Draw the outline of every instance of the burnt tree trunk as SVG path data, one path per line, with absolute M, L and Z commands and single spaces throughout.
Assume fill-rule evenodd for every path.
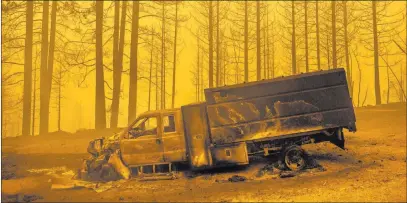
M 37 70 L 36 65 L 34 69 L 34 74 L 33 79 L 34 77 L 33 84 L 33 97 L 32 102 L 33 100 L 32 114 L 32 118 L 31 129 L 32 135 L 35 135 L 35 121 L 36 105 L 36 96 L 37 98 L 36 91 L 37 75 Z M 36 55 L 34 64 L 37 64 L 37 57 Z
M 263 77 L 264 79 L 268 79 L 269 77 L 268 72 L 269 74 L 269 67 L 267 66 L 267 62 L 268 58 L 266 48 L 267 50 L 267 23 L 267 19 L 263 21 L 263 27 L 264 25 L 263 32 Z M 266 13 L 268 12 L 266 6 Z
M 257 41 L 256 45 L 257 51 L 257 80 L 261 80 L 261 54 L 260 45 L 261 47 L 260 40 L 260 2 L 258 1 L 256 1 L 256 21 L 256 41 Z
M 213 8 L 212 1 L 209 1 L 209 12 L 208 17 L 209 22 L 208 31 L 209 51 L 209 71 L 208 75 L 209 81 L 209 88 L 213 87 Z
M 157 61 L 156 65 L 155 74 L 155 84 L 156 82 L 155 90 L 155 94 L 156 92 L 155 97 L 156 106 L 155 110 L 158 110 L 159 108 L 159 88 L 158 83 L 159 85 L 158 81 L 159 82 L 158 76 L 159 64 Z
M 292 25 L 292 31 L 291 52 L 292 58 L 291 56 L 292 64 L 292 74 L 295 75 L 297 71 L 296 68 L 296 39 L 295 28 L 296 30 L 295 21 L 295 3 L 296 2 L 292 1 L 292 6 L 291 10 L 292 17 L 291 21 Z
M 51 25 L 49 46 L 48 48 L 48 23 L 49 3 L 45 4 L 44 1 L 43 8 L 43 23 L 47 24 L 42 26 L 43 30 L 42 33 L 44 37 L 42 40 L 42 52 L 41 64 L 42 62 L 41 69 L 41 87 L 40 93 L 41 91 L 40 100 L 40 134 L 44 134 L 48 133 L 49 127 L 49 108 L 51 91 L 53 70 L 54 55 L 55 43 L 56 21 L 56 17 L 57 1 L 52 2 Z
M 117 64 L 116 69 L 113 70 L 113 96 L 112 105 L 111 122 L 110 127 L 112 128 L 116 128 L 118 123 L 119 105 L 120 103 L 121 81 L 123 66 L 123 55 L 124 49 L 125 33 L 126 17 L 127 5 L 127 1 L 123 1 L 122 6 L 122 12 L 120 30 L 120 35 L 118 48 L 117 57 Z
M 316 38 L 317 54 L 317 64 L 318 70 L 321 70 L 321 65 L 320 48 L 320 36 L 319 19 L 319 12 L 318 1 L 316 1 Z
M 51 20 L 50 37 L 49 47 L 48 60 L 47 81 L 46 105 L 47 109 L 46 108 L 47 114 L 47 130 L 48 132 L 49 119 L 49 115 L 50 99 L 51 93 L 52 81 L 54 62 L 55 45 L 56 25 L 56 19 L 57 1 L 53 1 L 52 4 Z
M 49 116 L 48 113 L 48 108 L 46 103 L 47 99 L 47 73 L 48 67 L 47 69 L 48 63 L 47 64 L 48 52 L 48 30 L 49 8 L 49 2 L 44 0 L 43 4 L 42 25 L 41 54 L 41 58 L 40 81 L 40 126 L 39 133 L 42 134 L 46 134 L 48 131 L 48 120 Z
M 336 50 L 337 52 L 336 45 L 336 3 L 337 2 L 333 1 L 331 3 L 331 10 L 332 17 L 331 15 L 332 31 L 332 54 L 333 68 L 337 68 L 337 55 Z
M 133 122 L 136 117 L 137 107 L 137 86 L 138 56 L 138 43 L 139 15 L 139 1 L 133 1 L 132 20 L 131 42 L 130 55 L 130 59 L 129 82 L 129 92 L 128 115 L 128 123 L 129 123 Z
M 25 42 L 24 65 L 24 77 L 23 110 L 22 135 L 26 136 L 30 135 L 31 109 L 31 102 L 32 80 L 32 55 L 33 33 L 33 1 L 26 1 L 26 35 Z M 32 113 L 35 114 L 35 111 Z
M 172 100 L 171 107 L 174 108 L 175 102 L 175 96 L 176 78 L 176 63 L 177 45 L 177 40 L 178 22 L 178 3 L 176 0 L 175 4 L 176 8 L 175 9 L 175 21 L 174 45 L 173 62 L 173 67 L 172 90 Z
M 151 109 L 151 94 L 152 78 L 152 74 L 153 58 L 154 42 L 154 31 L 152 27 L 151 30 L 151 40 L 150 44 L 151 42 L 150 58 L 150 62 L 149 79 L 149 84 L 148 101 L 148 111 L 152 110 Z
M 219 47 L 220 47 L 219 30 L 219 0 L 217 0 L 217 6 L 216 23 L 216 82 L 215 84 L 217 88 L 220 84 L 220 52 Z
M 166 56 L 165 37 L 165 23 L 166 25 L 165 18 L 165 2 L 162 2 L 162 34 L 161 43 L 162 47 L 161 54 L 161 109 L 165 109 L 165 94 L 166 90 L 165 85 L 165 65 L 166 59 L 165 61 Z
M 62 80 L 62 71 L 60 68 L 58 76 L 58 131 L 61 131 L 61 102 L 62 96 L 61 92 Z
M 349 88 L 349 92 L 352 98 L 353 96 L 353 91 L 352 78 L 352 74 L 350 68 L 349 49 L 348 30 L 348 25 L 347 6 L 347 1 L 342 1 L 343 5 L 343 9 L 344 27 L 344 38 L 345 48 L 344 46 L 345 51 L 346 69 L 348 86 Z
M 304 18 L 305 30 L 304 34 L 305 40 L 305 60 L 306 72 L 309 72 L 309 57 L 308 40 L 308 5 L 307 1 L 304 1 L 304 8 L 305 16 L 304 14 L 305 20 Z
M 105 102 L 104 79 L 103 54 L 103 36 L 102 38 L 103 32 L 103 1 L 96 1 L 96 48 L 96 87 L 95 92 L 96 90 L 95 105 L 95 129 L 99 130 L 100 129 L 106 129 L 106 115 Z
M 247 0 L 245 0 L 245 11 L 244 28 L 244 82 L 248 82 L 248 73 L 249 75 L 248 66 L 248 4 Z
M 119 0 L 114 2 L 115 11 L 114 22 L 113 43 L 113 92 L 111 108 L 111 112 L 110 127 L 113 128 L 117 128 L 118 116 L 119 104 L 120 88 L 119 77 L 121 77 L 120 64 L 118 63 L 119 53 L 118 49 L 119 39 L 119 34 L 120 9 L 120 4 Z M 123 13 L 125 13 L 124 10 Z M 123 4 L 125 3 L 124 1 Z
M 372 6 L 373 28 L 373 33 L 374 53 L 374 75 L 375 87 L 375 91 L 376 105 L 380 105 L 381 103 L 381 93 L 379 71 L 379 46 L 378 41 L 377 22 L 377 11 L 376 13 L 377 6 L 377 2 L 376 1 L 372 1 Z

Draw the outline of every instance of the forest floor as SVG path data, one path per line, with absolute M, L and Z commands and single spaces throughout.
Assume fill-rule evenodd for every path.
M 2 139 L 2 201 L 6 202 L 25 201 L 70 201 L 106 201 L 110 202 L 127 201 L 147 201 L 151 202 L 162 201 L 198 201 L 202 202 L 225 201 L 305 201 L 309 202 L 322 201 L 329 201 L 340 202 L 347 201 L 382 202 L 387 201 L 406 202 L 406 102 L 372 107 L 356 108 L 357 128 L 357 133 L 349 133 L 345 130 L 346 150 L 342 150 L 330 143 L 321 143 L 303 147 L 325 170 L 310 169 L 291 177 L 283 178 L 273 175 L 265 174 L 259 178 L 258 172 L 266 163 L 255 162 L 246 167 L 197 174 L 192 177 L 182 176 L 175 180 L 143 181 L 136 179 L 114 181 L 105 183 L 85 183 L 80 187 L 68 187 L 76 183 L 71 178 L 76 170 L 81 167 L 82 159 L 88 157 L 86 150 L 89 140 L 99 136 L 80 134 L 69 135 L 59 134 L 26 138 L 20 137 Z M 240 182 L 231 182 L 227 180 L 234 175 L 244 176 L 247 180 Z

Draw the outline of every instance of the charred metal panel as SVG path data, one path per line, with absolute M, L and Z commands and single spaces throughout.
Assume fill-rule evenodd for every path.
M 185 133 L 185 137 L 187 144 L 187 149 L 192 169 L 197 169 L 209 167 L 212 165 L 212 161 L 210 152 L 209 148 L 210 144 L 209 129 L 207 122 L 206 103 L 199 103 L 201 104 L 188 105 L 181 108 L 184 125 Z
M 338 68 L 336 69 L 307 73 L 291 76 L 277 78 L 269 80 L 265 80 L 254 82 L 240 84 L 222 87 L 205 89 L 205 93 L 206 101 L 208 105 L 225 102 L 241 100 L 258 97 L 301 91 L 346 84 L 346 76 L 343 68 Z
M 163 132 L 162 137 L 164 149 L 164 156 L 165 162 L 180 162 L 187 161 L 186 154 L 186 148 L 185 143 L 184 132 L 181 120 L 181 115 L 179 109 L 178 111 L 172 112 L 166 112 L 162 114 L 163 118 L 164 116 L 173 115 L 174 117 L 175 127 L 175 131 L 173 132 L 166 132 L 162 128 Z
M 348 126 L 349 116 L 354 111 L 348 108 L 346 109 L 341 109 L 330 111 L 320 112 L 309 114 L 300 115 L 281 118 L 271 119 L 254 122 L 223 127 L 211 128 L 212 143 L 216 144 L 223 144 L 244 141 L 251 140 L 255 140 L 291 134 L 318 130 L 329 128 Z
M 164 156 L 165 162 L 181 162 L 186 161 L 186 159 L 185 138 L 181 134 L 177 133 L 167 133 L 169 134 L 164 134 L 162 138 L 164 147 Z
M 255 121 L 272 118 L 290 116 L 331 110 L 349 107 L 349 96 L 346 84 L 337 86 L 297 92 L 286 94 L 272 96 L 268 96 L 238 101 L 215 104 L 208 106 L 208 110 L 209 122 L 211 127 L 216 127 L 247 122 Z
M 260 139 L 271 137 L 335 127 L 347 127 L 354 126 L 355 121 L 355 117 L 352 104 L 348 90 L 345 73 L 343 69 L 334 69 L 336 70 L 322 71 L 277 79 L 238 85 L 227 88 L 219 88 L 207 89 L 206 94 L 207 100 L 212 104 L 207 107 L 212 143 L 216 144 L 221 144 Z
M 213 162 L 215 167 L 216 166 L 239 165 L 241 165 L 248 164 L 249 162 L 247 150 L 245 142 L 239 142 L 241 143 L 237 143 L 221 146 L 215 146 L 211 148 Z
M 146 136 L 139 137 L 135 139 L 122 139 L 120 142 L 120 146 L 121 156 L 124 162 L 128 165 L 132 165 L 147 164 L 164 162 L 163 151 L 162 145 L 156 140 L 161 140 L 155 135 L 148 135 Z

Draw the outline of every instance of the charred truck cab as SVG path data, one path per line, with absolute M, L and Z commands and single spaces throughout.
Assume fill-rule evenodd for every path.
M 183 125 L 179 109 L 171 109 L 173 110 L 168 110 L 148 112 L 141 115 L 132 123 L 122 135 L 120 142 L 120 150 L 122 159 L 127 166 L 132 168 L 147 165 L 167 164 L 187 161 Z
M 351 133 L 356 131 L 356 121 L 353 107 L 348 88 L 345 71 L 342 67 L 334 70 L 321 71 L 222 87 L 205 89 L 205 102 L 183 106 L 179 109 L 164 110 L 144 113 L 122 132 L 119 139 L 119 153 L 123 164 L 130 168 L 136 168 L 138 173 L 143 172 L 143 167 L 151 166 L 154 173 L 157 165 L 169 165 L 169 171 L 172 163 L 189 163 L 191 170 L 200 170 L 228 166 L 249 164 L 249 157 L 255 155 L 267 156 L 276 153 L 281 154 L 282 160 L 289 169 L 293 170 L 302 169 L 305 165 L 301 145 L 328 141 L 343 149 L 346 145 L 342 129 L 348 129 Z

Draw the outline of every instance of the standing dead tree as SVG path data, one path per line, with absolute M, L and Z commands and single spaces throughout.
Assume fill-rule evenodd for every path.
M 296 30 L 297 32 L 298 23 L 296 20 L 297 9 L 296 6 L 297 2 L 293 1 L 289 2 L 288 1 L 286 2 L 280 3 L 278 11 L 279 10 L 280 10 L 279 14 L 281 17 L 281 23 L 280 21 L 281 26 L 288 35 L 282 35 L 282 42 L 283 46 L 289 55 L 285 55 L 283 56 L 287 59 L 287 63 L 291 63 L 291 69 L 288 74 L 290 74 L 294 75 L 298 73 L 297 60 L 297 37 Z
M 317 0 L 315 3 L 315 12 L 316 30 L 316 44 L 317 64 L 318 70 L 321 70 L 321 65 L 320 42 L 320 32 L 319 9 L 319 4 Z
M 110 128 L 117 128 L 119 111 L 120 95 L 121 80 L 123 68 L 123 54 L 124 48 L 126 19 L 127 3 L 126 1 L 122 1 L 122 12 L 120 28 L 120 37 L 118 40 L 118 29 L 119 31 L 118 25 L 118 17 L 119 12 L 117 12 L 117 2 L 115 2 L 115 14 L 114 37 L 114 42 L 113 53 L 114 51 L 113 60 L 113 94 L 111 108 L 111 113 Z
M 24 66 L 24 82 L 23 105 L 23 118 L 22 131 L 22 135 L 30 135 L 31 100 L 32 80 L 32 62 L 33 28 L 33 1 L 26 1 L 26 34 L 25 43 Z
M 331 1 L 331 15 L 332 33 L 331 31 L 332 36 L 331 41 L 332 39 L 332 54 L 333 68 L 338 68 L 337 61 L 337 48 L 336 44 L 337 40 L 336 35 L 337 31 L 336 26 L 336 1 Z
M 103 7 L 104 1 L 96 1 L 96 30 L 95 34 L 96 40 L 96 87 L 95 92 L 96 90 L 95 107 L 95 128 L 97 130 L 106 128 L 106 111 L 105 102 L 104 79 L 103 55 L 103 37 L 102 39 L 103 31 Z
M 388 51 L 397 50 L 389 47 L 395 44 L 392 43 L 395 36 L 399 35 L 401 26 L 401 20 L 397 17 L 402 11 L 391 12 L 389 7 L 391 6 L 392 2 L 381 2 L 373 1 L 368 3 L 361 3 L 362 9 L 367 9 L 368 7 L 371 12 L 363 12 L 361 15 L 361 27 L 365 33 L 361 39 L 366 49 L 373 53 L 374 75 L 374 89 L 376 105 L 382 104 L 382 99 L 380 77 L 380 62 L 383 61 L 387 65 L 396 65 L 394 64 L 386 63 L 386 61 L 382 58 L 388 54 L 391 55 L 395 54 Z
M 133 122 L 136 118 L 137 108 L 137 91 L 138 61 L 138 51 L 139 19 L 139 1 L 135 1 L 133 2 L 132 15 L 132 23 L 131 28 L 132 26 L 131 35 L 130 60 L 129 81 L 129 92 L 128 113 L 128 123 L 129 123 Z
M 42 51 L 41 60 L 40 83 L 40 134 L 44 134 L 48 133 L 49 127 L 49 108 L 51 91 L 53 70 L 54 62 L 55 38 L 56 28 L 56 19 L 57 1 L 52 2 L 51 25 L 50 36 L 50 40 L 48 43 L 48 36 L 49 2 L 43 2 L 42 40 L 41 53 Z

